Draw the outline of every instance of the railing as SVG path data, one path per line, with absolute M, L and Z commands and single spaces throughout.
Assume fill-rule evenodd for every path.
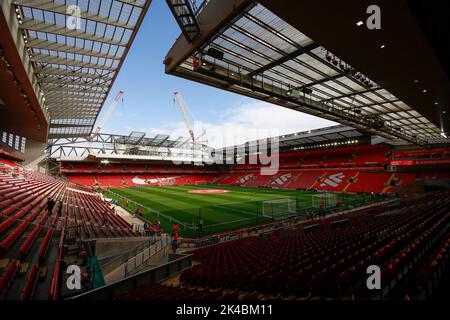
M 63 251 L 65 235 L 65 230 L 63 229 L 61 233 L 59 244 L 58 252 L 56 260 L 52 279 L 50 288 L 49 297 L 50 300 L 57 300 L 59 296 L 59 283 L 61 275 L 60 268 L 63 255 Z
M 124 272 L 124 278 L 135 274 L 138 268 L 142 266 L 154 256 L 162 251 L 165 255 L 165 250 L 169 242 L 168 237 L 163 237 L 157 242 L 152 245 L 146 249 L 143 250 L 126 261 Z
M 88 263 L 88 268 L 90 276 L 90 281 L 91 283 L 93 288 L 95 288 L 100 287 L 105 285 L 105 281 L 103 276 L 102 269 L 99 262 L 97 257 L 93 255 L 90 244 L 90 242 L 86 242 L 85 244 L 84 242 L 84 247 L 87 251 L 89 256 Z
M 128 250 L 122 254 L 109 261 L 104 264 L 100 264 L 104 275 L 118 268 L 125 263 L 125 267 L 123 276 L 126 277 L 130 271 L 134 270 L 137 266 L 136 262 L 134 268 L 132 268 L 133 264 L 130 265 L 131 268 L 127 267 L 129 261 L 140 254 L 144 255 L 143 256 L 142 262 L 146 262 L 146 261 L 157 253 L 161 251 L 161 248 L 163 248 L 167 245 L 168 241 L 166 237 L 164 237 L 157 239 L 153 238 L 142 243 Z
M 263 213 L 263 205 L 264 201 L 251 201 L 204 207 L 191 209 L 192 216 L 198 216 L 200 220 L 202 216 L 208 216 L 208 214 L 217 211 L 234 211 L 243 212 L 240 206 L 247 205 L 250 209 L 246 209 L 246 216 L 240 219 L 213 224 L 205 224 L 201 226 L 196 223 L 191 223 L 183 222 L 173 218 L 170 212 L 162 213 L 154 210 L 114 192 L 110 191 L 111 194 L 118 199 L 128 200 L 128 203 L 137 208 L 140 207 L 166 219 L 171 224 L 175 222 L 185 229 L 190 229 L 189 237 L 196 233 L 200 237 L 205 234 L 215 234 L 219 233 L 221 229 L 237 229 L 244 228 L 248 225 L 255 227 L 269 220 L 275 220 L 279 222 L 292 218 L 301 219 L 305 219 L 305 212 L 314 213 L 316 216 L 320 210 L 309 205 L 305 205 L 296 197 L 285 197 L 282 199 L 290 199 L 296 202 L 295 208 L 295 212 L 288 212 L 274 216 L 268 216 Z M 333 206 L 325 206 L 324 211 L 321 213 L 325 216 L 339 212 L 351 210 L 355 208 L 379 202 L 385 200 L 385 198 L 372 197 L 366 196 L 346 199 L 343 195 L 337 194 L 336 200 L 340 200 L 339 205 Z
M 120 295 L 129 292 L 142 285 L 161 282 L 182 272 L 187 269 L 191 268 L 192 264 L 192 254 L 169 254 L 169 262 L 161 265 L 108 285 L 74 297 L 68 298 L 69 301 L 74 299 L 81 300 L 111 300 Z
M 211 0 L 203 0 L 199 6 L 198 7 L 196 1 L 191 1 L 194 13 L 194 14 L 198 19 L 198 17 L 200 14 L 206 7 L 210 1 Z

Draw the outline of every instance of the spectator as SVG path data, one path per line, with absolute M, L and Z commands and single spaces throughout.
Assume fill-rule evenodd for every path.
M 203 226 L 203 219 L 200 219 L 199 222 L 198 226 L 200 235 L 202 234 Z
M 48 198 L 47 203 L 47 209 L 49 214 L 51 214 L 53 209 L 55 205 L 55 201 L 51 198 Z
M 177 234 L 179 229 L 179 226 L 175 223 L 174 225 L 173 223 L 172 231 L 173 235 Z
M 61 217 L 62 215 L 63 208 L 63 204 L 62 201 L 59 201 L 59 206 L 57 212 L 58 217 Z
M 173 253 L 176 253 L 176 251 L 178 247 L 179 240 L 179 236 L 178 233 L 175 233 L 173 236 L 172 243 L 172 247 Z
M 322 219 L 323 220 L 325 218 L 326 214 L 325 208 L 323 207 L 321 207 L 319 211 L 319 215 Z

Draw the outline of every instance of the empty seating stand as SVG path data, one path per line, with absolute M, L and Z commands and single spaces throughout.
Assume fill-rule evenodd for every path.
M 0 271 L 0 296 L 5 299 L 33 299 L 36 289 L 43 295 L 42 290 L 48 290 L 48 283 L 51 277 L 58 277 L 51 274 L 42 279 L 40 270 L 48 270 L 42 274 L 54 272 L 55 254 L 49 254 L 53 249 L 56 253 L 58 246 L 57 239 L 61 239 L 64 230 L 71 227 L 76 227 L 81 231 L 76 236 L 84 238 L 123 237 L 132 237 L 139 236 L 125 220 L 115 213 L 113 209 L 90 190 L 43 174 L 27 171 L 19 167 L 11 171 L 8 166 L 0 166 L 0 259 L 3 267 Z M 47 202 L 51 197 L 56 203 L 51 213 L 47 209 Z M 58 208 L 62 203 L 63 209 L 60 216 L 58 212 Z M 106 214 L 107 222 L 103 223 L 103 214 Z
M 181 286 L 174 287 L 157 284 L 144 285 L 117 298 L 126 300 L 155 299 L 192 299 L 197 298 L 226 299 L 233 295 L 233 299 L 252 299 L 259 295 L 285 297 L 355 299 L 387 298 L 398 299 L 417 293 L 419 283 L 422 291 L 430 287 L 431 275 L 438 272 L 448 258 L 450 222 L 450 200 L 447 192 L 405 201 L 400 209 L 392 210 L 382 208 L 374 212 L 361 213 L 358 219 L 350 219 L 347 224 L 337 228 L 324 228 L 305 234 L 291 234 L 284 236 L 273 233 L 268 237 L 256 237 L 241 239 L 203 248 L 193 251 L 194 259 L 200 263 L 180 275 Z M 366 268 L 374 263 L 382 268 L 383 289 L 375 292 L 366 288 Z M 222 294 L 225 289 L 231 296 Z

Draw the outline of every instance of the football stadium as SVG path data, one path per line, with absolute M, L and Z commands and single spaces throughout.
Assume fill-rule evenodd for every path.
M 0 0 L 0 300 L 115 301 L 146 300 L 197 301 L 424 300 L 447 299 L 450 295 L 450 116 L 449 29 L 444 2 L 397 0 L 354 1 L 266 0 Z M 233 134 L 232 144 L 217 141 Z

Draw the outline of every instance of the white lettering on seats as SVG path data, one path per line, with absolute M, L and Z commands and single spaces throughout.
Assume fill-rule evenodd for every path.
M 338 173 L 331 175 L 319 186 L 323 187 L 327 186 L 336 187 L 340 185 L 345 177 L 346 176 L 342 173 Z

